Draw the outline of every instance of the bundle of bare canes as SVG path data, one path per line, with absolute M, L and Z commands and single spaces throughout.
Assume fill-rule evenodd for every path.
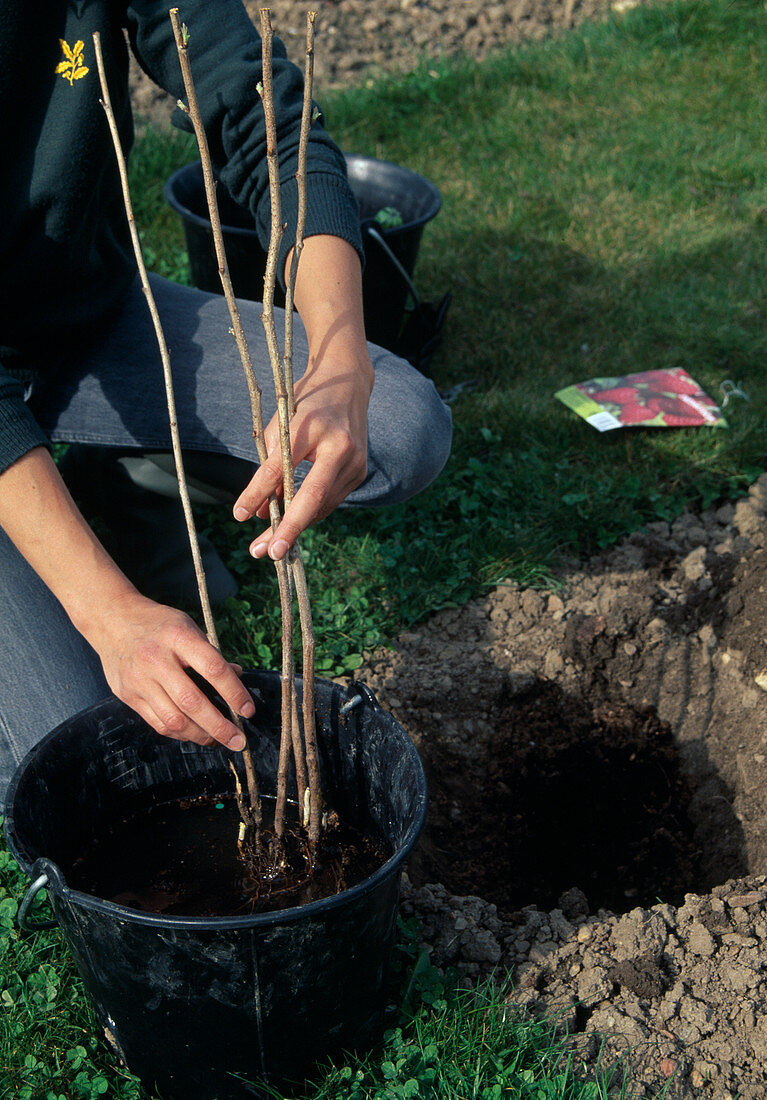
M 288 794 L 291 754 L 294 762 L 300 823 L 307 837 L 310 861 L 317 847 L 323 824 L 323 798 L 321 789 L 314 714 L 315 644 L 307 582 L 300 551 L 296 543 L 285 559 L 276 562 L 282 621 L 281 732 L 273 833 L 266 841 L 258 779 L 247 740 L 243 754 L 247 790 L 243 790 L 237 770 L 232 762 L 240 817 L 238 848 L 255 877 L 276 872 L 284 866 Z M 287 508 L 294 497 L 294 473 L 290 442 L 290 420 L 295 410 L 293 391 L 293 294 L 303 242 L 306 208 L 306 161 L 309 132 L 315 115 L 312 101 L 315 12 L 307 12 L 304 95 L 297 168 L 298 212 L 296 238 L 287 282 L 283 352 L 280 356 L 274 309 L 274 295 L 279 248 L 284 229 L 281 212 L 276 122 L 274 109 L 272 55 L 273 34 L 269 9 L 261 9 L 262 81 L 254 90 L 261 97 L 265 117 L 271 208 L 271 231 L 264 285 L 262 316 L 277 399 L 283 479 L 282 507 Z M 220 648 L 206 583 L 184 469 L 167 344 L 148 278 L 132 208 L 126 165 L 111 104 L 99 37 L 93 34 L 104 107 L 115 148 L 127 216 L 142 284 L 155 329 L 163 367 L 174 458 L 207 636 L 212 646 Z M 188 103 L 177 103 L 190 117 L 198 144 L 221 282 L 250 395 L 254 439 L 259 463 L 267 461 L 261 395 L 229 275 L 209 149 L 201 118 L 188 55 L 189 30 L 180 20 L 178 7 L 169 10 Z M 302 721 L 299 717 L 293 642 L 293 599 L 298 603 L 302 637 Z M 273 495 L 269 502 L 270 523 L 274 531 L 281 520 L 280 501 Z M 242 730 L 242 719 L 231 711 L 231 720 Z

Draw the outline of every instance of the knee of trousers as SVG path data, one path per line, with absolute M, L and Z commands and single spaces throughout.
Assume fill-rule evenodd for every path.
M 386 490 L 368 503 L 387 505 L 405 501 L 430 485 L 444 468 L 450 453 L 452 438 L 452 416 L 449 408 L 441 399 L 433 383 L 414 369 L 393 381 L 377 374 L 376 387 L 381 383 L 381 398 L 371 407 L 369 448 L 370 452 L 370 480 L 376 482 L 378 474 L 383 474 L 387 483 Z

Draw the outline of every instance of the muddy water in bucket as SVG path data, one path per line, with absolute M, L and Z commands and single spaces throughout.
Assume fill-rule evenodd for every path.
M 213 797 L 178 799 L 114 822 L 73 864 L 69 878 L 70 887 L 134 909 L 171 915 L 218 916 L 271 912 L 324 899 L 358 884 L 376 871 L 388 858 L 389 849 L 358 830 L 342 824 L 334 814 L 313 857 L 300 826 L 296 803 L 289 804 L 284 842 L 284 866 L 254 880 L 241 861 L 236 844 L 240 819 L 235 797 Z M 265 844 L 273 838 L 274 799 L 263 798 Z
M 394 936 L 401 868 L 422 827 L 427 797 L 419 758 L 404 731 L 361 684 L 348 689 L 317 680 L 317 721 L 325 791 L 340 818 L 393 853 L 371 875 L 338 895 L 272 912 L 220 917 L 184 916 L 142 911 L 72 888 L 73 868 L 106 828 L 158 804 L 223 796 L 232 790 L 227 751 L 180 744 L 159 737 L 117 700 L 104 701 L 52 732 L 23 762 L 8 792 L 6 831 L 12 854 L 38 883 L 45 879 L 53 907 L 99 1017 L 132 1070 L 169 1100 L 232 1100 L 262 1094 L 258 1080 L 280 1083 L 299 1076 L 333 1050 L 368 1044 L 380 1028 L 388 965 Z M 264 791 L 273 794 L 279 737 L 279 675 L 255 672 L 244 675 L 257 703 L 257 717 L 247 725 Z M 341 707 L 359 696 L 360 702 L 344 715 Z

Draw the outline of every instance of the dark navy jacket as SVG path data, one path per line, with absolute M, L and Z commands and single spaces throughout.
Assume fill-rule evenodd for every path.
M 24 381 L 65 358 L 76 359 L 78 349 L 114 316 L 136 272 L 113 150 L 103 109 L 91 34 L 100 32 L 111 97 L 126 153 L 132 143 L 133 130 L 128 91 L 128 40 L 145 71 L 177 100 L 185 96 L 166 0 L 0 0 L 0 370 L 0 471 L 46 439 L 23 400 Z M 181 0 L 179 13 L 189 30 L 189 55 L 214 165 L 230 194 L 252 213 L 264 247 L 268 242 L 270 216 L 263 111 L 256 86 L 261 76 L 260 38 L 239 0 Z M 360 251 L 359 222 L 342 155 L 318 122 L 309 138 L 307 236 L 323 232 L 346 239 Z M 303 92 L 301 71 L 288 61 L 281 41 L 274 39 L 274 87 L 278 127 L 283 220 L 288 224 L 281 247 L 283 261 L 294 240 L 297 200 L 295 176 Z M 176 122 L 187 119 L 176 109 Z

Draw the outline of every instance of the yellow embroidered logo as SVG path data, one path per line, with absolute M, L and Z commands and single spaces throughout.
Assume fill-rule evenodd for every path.
M 82 78 L 90 71 L 83 61 L 84 41 L 78 40 L 72 48 L 63 39 L 59 39 L 65 59 L 56 66 L 55 73 L 63 76 L 72 86 L 74 81 Z

